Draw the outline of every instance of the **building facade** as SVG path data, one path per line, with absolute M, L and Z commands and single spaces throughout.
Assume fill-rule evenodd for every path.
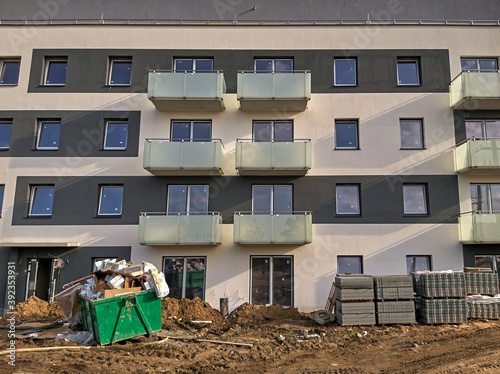
M 165 273 L 173 297 L 202 298 L 217 308 L 221 297 L 228 297 L 231 310 L 244 302 L 296 306 L 301 312 L 322 309 L 336 273 L 403 274 L 418 270 L 460 270 L 464 267 L 496 267 L 500 257 L 500 77 L 498 69 L 500 5 L 495 1 L 441 1 L 346 1 L 339 5 L 315 0 L 271 3 L 264 1 L 155 1 L 87 1 L 53 0 L 44 2 L 8 1 L 0 24 L 0 194 L 2 198 L 0 225 L 0 285 L 14 280 L 17 303 L 32 295 L 49 300 L 65 283 L 91 273 L 95 260 L 110 258 L 152 262 Z M 0 304 L 7 304 L 10 290 L 0 289 Z M 9 274 L 7 263 L 15 266 L 15 275 Z

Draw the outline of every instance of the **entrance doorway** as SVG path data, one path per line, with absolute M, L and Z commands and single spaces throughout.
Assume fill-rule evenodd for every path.
M 27 272 L 26 289 L 25 300 L 32 296 L 35 296 L 41 299 L 49 302 L 53 302 L 56 293 L 59 276 L 62 265 L 62 260 L 58 259 L 40 259 L 28 259 Z

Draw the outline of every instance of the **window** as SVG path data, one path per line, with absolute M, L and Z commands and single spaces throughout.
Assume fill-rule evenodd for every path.
M 293 59 L 288 58 L 266 59 L 259 59 L 254 59 L 254 70 L 257 72 L 293 72 Z
M 335 121 L 335 149 L 359 149 L 358 138 L 358 125 L 357 121 L 353 120 L 346 121 Z
M 18 85 L 18 80 L 20 68 L 20 59 L 0 59 L 0 85 Z
M 498 70 L 498 60 L 495 58 L 461 58 L 461 67 L 462 71 L 470 71 L 489 72 Z
M 128 123 L 120 121 L 108 121 L 106 124 L 104 142 L 104 150 L 125 150 L 127 147 Z
M 45 66 L 44 85 L 57 86 L 64 86 L 66 82 L 67 64 L 67 58 L 46 58 L 45 62 Z
M 500 213 L 500 184 L 471 184 L 470 187 L 471 199 L 472 211 L 485 214 L 491 214 Z
M 211 121 L 173 121 L 171 127 L 171 141 L 192 141 L 196 142 L 211 141 Z
M 12 129 L 12 123 L 10 122 L 0 122 L 0 150 L 7 150 L 10 148 L 10 144 Z
M 287 307 L 293 305 L 293 256 L 251 256 L 251 304 L 259 305 L 276 304 Z
M 209 185 L 171 185 L 168 186 L 167 207 L 167 214 L 174 215 L 183 213 L 188 214 L 208 214 Z
M 363 274 L 363 269 L 362 256 L 337 256 L 337 273 L 342 274 Z
M 475 267 L 477 268 L 481 268 L 490 269 L 498 273 L 498 270 L 500 270 L 500 255 L 476 255 L 475 258 Z
M 418 119 L 406 119 L 404 120 L 400 120 L 401 149 L 424 149 L 423 132 L 423 121 Z
M 253 121 L 253 140 L 256 142 L 284 142 L 293 141 L 293 121 Z
M 4 185 L 0 185 L 0 217 L 2 216 L 3 208 L 4 193 L 5 187 Z
M 194 58 L 196 59 L 188 58 L 180 58 L 174 60 L 174 72 L 182 72 L 186 73 L 195 72 L 213 72 L 213 59 L 209 58 Z
M 293 210 L 293 193 L 291 185 L 254 185 L 252 188 L 252 212 L 255 214 L 291 214 Z
M 427 208 L 426 191 L 426 185 L 420 184 L 414 184 L 412 185 L 403 185 L 403 194 L 404 210 L 404 214 L 427 214 L 428 212 Z
M 54 186 L 31 186 L 31 191 L 29 211 L 29 217 L 40 216 L 52 216 L 52 210 L 54 194 Z
M 357 86 L 357 71 L 356 73 L 357 60 L 354 58 L 334 58 L 334 86 Z
M 407 257 L 406 255 L 406 260 L 407 274 L 409 275 L 416 272 L 421 271 L 427 271 L 425 270 L 431 271 L 431 256 L 423 255 L 408 255 Z
M 417 59 L 398 58 L 397 63 L 397 71 L 398 85 L 402 86 L 407 85 L 420 85 L 419 60 Z
M 180 299 L 182 298 L 193 299 L 197 297 L 203 300 L 205 295 L 206 261 L 206 257 L 163 257 L 163 271 L 165 278 L 170 290 L 169 297 Z
M 469 120 L 465 121 L 466 131 L 466 135 L 468 139 L 474 138 L 475 139 L 500 139 L 500 120 Z
M 117 216 L 122 214 L 123 190 L 123 186 L 100 186 L 100 194 L 98 212 L 98 216 Z
M 336 185 L 336 213 L 343 215 L 360 215 L 360 206 L 359 185 Z
M 43 120 L 39 121 L 36 148 L 38 150 L 56 150 L 59 148 L 60 126 L 61 125 L 60 121 L 48 121 Z
M 115 86 L 129 86 L 131 83 L 132 61 L 132 58 L 110 58 L 109 66 L 108 85 Z

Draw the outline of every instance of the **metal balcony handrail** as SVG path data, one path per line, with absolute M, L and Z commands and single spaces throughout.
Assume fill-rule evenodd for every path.
M 180 74 L 185 73 L 183 74 L 203 73 L 216 73 L 218 74 L 223 73 L 223 70 L 179 70 L 179 71 L 172 69 L 149 69 L 150 74 L 151 73 L 176 73 Z
M 277 215 L 275 216 L 284 215 L 311 215 L 313 211 L 235 211 L 234 214 L 237 215 L 270 215 L 272 216 Z
M 500 73 L 500 70 L 498 69 L 466 69 L 464 70 L 463 70 L 456 76 L 451 80 L 451 83 L 458 79 L 461 75 L 468 73 Z
M 471 215 L 487 215 L 500 214 L 500 210 L 490 210 L 486 211 L 476 210 L 471 210 L 473 211 L 462 212 L 461 211 L 460 216 Z
M 254 139 L 256 138 L 249 139 L 239 138 L 241 139 L 236 139 L 236 142 L 249 142 L 268 143 L 280 143 L 299 142 L 303 142 L 308 143 L 306 142 L 311 142 L 311 139 L 299 139 L 301 138 L 286 140 L 264 140 L 266 141 L 258 140 Z
M 190 215 L 205 216 L 211 216 L 220 215 L 220 211 L 209 211 L 207 212 L 140 212 L 140 216 L 186 216 Z
M 189 139 L 181 139 L 161 138 L 146 138 L 145 141 L 150 142 L 164 141 L 167 142 L 176 142 L 182 143 L 187 142 L 191 143 L 191 142 L 195 143 L 212 142 L 220 142 L 223 146 L 223 143 L 221 139 L 214 138 L 210 139 L 197 138 Z
M 500 137 L 478 137 L 472 136 L 456 144 L 455 147 L 456 148 L 463 144 L 473 141 L 485 141 L 496 140 L 500 140 Z
M 245 73 L 256 74 L 278 74 L 289 73 L 300 74 L 298 73 L 304 74 L 309 73 L 312 71 L 310 70 L 273 70 L 269 71 L 251 70 L 239 70 L 238 73 L 245 74 Z

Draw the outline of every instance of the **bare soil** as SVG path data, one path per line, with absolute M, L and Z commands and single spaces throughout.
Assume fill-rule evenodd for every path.
M 457 373 L 500 373 L 500 321 L 475 320 L 461 325 L 410 325 L 342 327 L 336 324 L 319 327 L 308 314 L 299 313 L 296 309 L 277 306 L 261 307 L 245 304 L 232 313 L 230 318 L 224 319 L 206 303 L 198 299 L 188 300 L 163 299 L 162 304 L 162 330 L 150 337 L 140 337 L 102 347 L 96 344 L 89 349 L 44 351 L 40 352 L 16 352 L 16 367 L 7 366 L 8 356 L 0 356 L 0 373 L 35 374 L 55 373 L 59 374 L 88 373 L 211 373 L 215 372 L 232 373 Z M 16 349 L 41 347 L 76 346 L 74 343 L 51 339 L 39 340 L 16 340 Z M 43 319 L 50 322 L 59 316 L 51 315 L 55 307 L 44 308 L 44 302 L 35 300 L 43 312 L 30 314 L 26 319 Z M 0 350 L 7 348 L 6 330 L 0 328 Z M 250 344 L 251 347 L 199 341 L 210 340 Z M 303 330 L 317 336 L 306 339 L 300 336 Z M 212 321 L 212 324 L 196 324 L 191 321 Z

